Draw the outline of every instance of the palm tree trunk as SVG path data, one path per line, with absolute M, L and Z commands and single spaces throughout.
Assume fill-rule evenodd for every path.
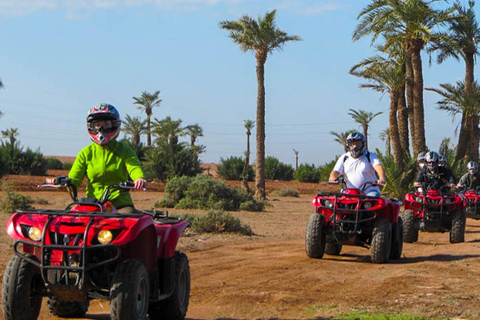
M 400 137 L 399 135 L 397 115 L 400 92 L 398 91 L 391 91 L 390 94 L 390 98 L 389 123 L 389 127 L 391 144 L 393 149 L 393 153 L 395 164 L 399 167 L 403 167 L 403 162 L 404 156 L 402 155 L 406 152 L 402 148 L 400 141 Z
M 402 156 L 405 156 L 409 151 L 409 140 L 408 117 L 408 111 L 405 94 L 406 87 L 404 84 L 400 90 L 398 94 L 398 108 L 397 112 L 398 118 L 398 124 L 399 140 L 402 151 Z
M 422 151 L 427 150 L 426 144 L 425 133 L 424 111 L 423 96 L 423 75 L 421 55 L 421 49 L 423 43 L 421 39 L 416 39 L 415 44 L 415 49 L 412 54 L 412 65 L 414 77 L 413 103 L 414 111 L 414 125 L 415 135 L 413 141 L 414 153 L 415 155 Z
M 470 119 L 470 133 L 470 141 L 469 145 L 470 145 L 468 156 L 468 161 L 473 161 L 478 162 L 479 154 L 478 155 L 479 137 L 479 116 L 477 115 L 473 115 L 469 117 Z
M 256 190 L 255 197 L 259 200 L 266 200 L 265 179 L 265 97 L 264 74 L 264 66 L 267 57 L 267 53 L 257 52 L 256 54 L 257 62 L 257 68 L 256 66 L 258 92 L 257 93 L 257 109 L 256 124 L 257 122 L 256 139 L 257 147 L 256 154 L 256 173 L 255 182 Z
M 247 171 L 249 166 L 250 148 L 250 134 L 251 133 L 247 132 L 247 150 L 245 154 L 245 162 L 242 174 L 242 184 L 244 189 L 248 194 L 250 191 L 248 183 L 248 175 Z
M 471 141 L 467 145 L 467 153 L 470 161 L 478 161 L 479 140 L 478 123 L 478 115 L 468 115 L 470 125 L 469 132 L 470 139 L 466 141 Z M 473 95 L 474 87 L 474 53 L 469 52 L 465 52 L 465 94 L 469 97 Z
M 151 145 L 151 129 L 150 131 L 151 126 L 150 115 L 147 114 L 147 146 L 150 147 Z
M 468 117 L 464 114 L 462 114 L 462 118 L 461 120 L 459 137 L 457 146 L 456 151 L 455 159 L 458 160 L 462 159 L 466 157 L 468 153 L 467 154 L 469 136 L 468 131 L 469 133 Z
M 412 54 L 410 50 L 406 50 L 405 62 L 406 82 L 406 95 L 407 109 L 408 119 L 410 126 L 410 136 L 411 138 L 413 151 L 415 156 L 416 154 L 414 147 L 415 128 L 414 124 L 415 122 L 415 117 L 413 105 L 413 99 L 414 77 L 412 63 Z
M 367 151 L 368 149 L 368 124 L 362 124 L 363 132 L 366 140 L 365 145 L 366 143 L 365 147 Z

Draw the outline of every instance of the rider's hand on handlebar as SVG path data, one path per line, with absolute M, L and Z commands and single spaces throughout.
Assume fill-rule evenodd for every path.
M 46 178 L 45 183 L 46 184 L 51 185 L 55 185 L 56 183 L 56 178 Z
M 146 187 L 146 180 L 142 179 L 144 178 L 141 178 L 137 179 L 134 183 L 134 188 L 137 189 L 142 189 Z
M 380 177 L 377 182 L 378 184 L 385 185 L 386 183 L 386 178 L 384 177 Z

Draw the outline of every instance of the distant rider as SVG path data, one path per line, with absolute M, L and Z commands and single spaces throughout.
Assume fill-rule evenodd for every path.
M 467 164 L 467 168 L 468 172 L 461 177 L 457 185 L 465 188 L 465 190 L 476 190 L 480 185 L 480 174 L 478 171 L 478 165 L 475 161 L 471 161 Z
M 116 108 L 109 104 L 101 104 L 93 107 L 89 110 L 86 120 L 88 133 L 93 143 L 82 149 L 77 156 L 68 176 L 76 187 L 79 188 L 84 178 L 87 177 L 86 197 L 91 198 L 100 199 L 107 187 L 113 184 L 128 181 L 130 177 L 134 182 L 135 189 L 141 189 L 146 186 L 146 182 L 140 161 L 133 150 L 128 146 L 116 140 L 119 133 L 121 124 L 120 115 Z M 129 192 L 118 190 L 112 190 L 110 196 L 110 200 L 119 213 L 130 213 L 135 211 L 132 199 Z
M 439 154 L 433 151 L 428 151 L 425 156 L 425 164 L 426 164 L 418 174 L 415 183 L 414 181 L 414 186 L 425 186 L 427 191 L 431 189 L 437 190 L 444 186 L 453 187 L 455 186 L 455 178 L 450 169 L 444 167 L 438 166 L 439 160 Z
M 347 188 L 363 189 L 367 182 L 376 182 L 380 184 L 385 184 L 386 182 L 385 171 L 380 161 L 376 155 L 366 150 L 366 138 L 361 132 L 352 132 L 346 139 L 345 144 L 348 152 L 339 157 L 330 175 L 329 181 L 335 181 L 343 174 Z M 380 197 L 380 190 L 378 186 L 368 186 L 364 192 L 369 196 Z
M 419 168 L 420 171 L 425 165 L 425 157 L 426 153 L 427 152 L 423 151 L 418 154 L 417 159 L 416 161 Z

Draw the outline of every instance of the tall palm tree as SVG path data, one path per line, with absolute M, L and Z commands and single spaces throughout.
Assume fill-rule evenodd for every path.
M 391 153 L 391 143 L 390 130 L 391 129 L 387 128 L 380 132 L 379 137 L 384 143 L 385 141 L 386 153 L 386 154 L 390 155 Z
M 341 132 L 339 133 L 331 131 L 330 134 L 334 136 L 335 137 L 334 141 L 337 142 L 344 147 L 344 151 L 347 152 L 348 150 L 346 146 L 345 142 L 347 138 L 351 133 L 356 131 L 355 129 L 351 129 L 344 132 Z
M 247 171 L 250 165 L 250 141 L 251 131 L 254 127 L 255 125 L 255 121 L 247 119 L 245 120 L 244 121 L 244 128 L 246 129 L 247 143 L 247 148 L 245 154 L 245 163 L 242 171 L 242 175 L 243 179 L 242 180 L 243 188 L 248 192 L 249 192 L 249 188 L 247 179 L 248 171 Z
M 434 91 L 443 97 L 443 99 L 437 102 L 439 109 L 449 112 L 454 117 L 459 114 L 461 114 L 467 118 L 477 117 L 480 113 L 480 104 L 477 102 L 480 101 L 480 87 L 478 83 L 474 82 L 472 93 L 468 94 L 466 92 L 466 86 L 461 80 L 454 85 L 450 84 L 440 84 L 441 89 L 431 88 L 427 88 L 427 90 Z M 469 157 L 464 160 L 473 161 L 478 161 L 478 152 L 467 156 Z
M 353 40 L 355 41 L 367 35 L 373 35 L 372 43 L 376 41 L 379 36 L 384 36 L 386 40 L 385 45 L 387 49 L 391 46 L 400 44 L 405 50 L 405 61 L 407 80 L 407 99 L 410 111 L 409 116 L 414 129 L 411 133 L 414 156 L 426 148 L 424 120 L 423 85 L 423 74 L 421 52 L 427 44 L 437 42 L 445 38 L 445 34 L 433 32 L 434 28 L 451 20 L 454 9 L 442 10 L 434 10 L 432 4 L 436 1 L 418 0 L 374 0 L 357 15 L 361 20 L 354 31 Z
M 168 142 L 172 146 L 178 145 L 178 138 L 181 136 L 186 136 L 185 131 L 183 127 L 181 127 L 182 120 L 178 119 L 179 120 L 174 120 L 169 116 L 165 117 L 167 118 L 161 120 L 155 119 L 152 125 L 152 130 L 153 134 L 157 137 L 155 141 L 158 145 Z
M 377 116 L 382 114 L 384 112 L 379 112 L 375 113 L 369 112 L 363 110 L 359 110 L 349 109 L 350 111 L 348 114 L 353 118 L 355 122 L 359 123 L 362 127 L 364 136 L 365 136 L 366 140 L 366 149 L 368 149 L 368 133 L 369 123 Z
M 162 101 L 159 97 L 160 91 L 158 90 L 152 94 L 147 92 L 148 91 L 143 91 L 141 97 L 133 97 L 135 104 L 140 105 L 136 108 L 145 112 L 147 117 L 146 121 L 147 131 L 147 146 L 150 147 L 151 145 L 151 116 L 153 112 L 152 110 L 155 106 L 159 106 Z
M 276 27 L 275 20 L 276 10 L 266 13 L 265 17 L 260 17 L 256 20 L 245 14 L 241 19 L 233 21 L 220 21 L 220 28 L 229 31 L 229 36 L 235 44 L 239 45 L 243 52 L 251 51 L 255 53 L 257 63 L 256 67 L 257 81 L 257 114 L 256 118 L 257 130 L 256 176 L 255 180 L 256 190 L 256 199 L 266 199 L 265 186 L 265 90 L 264 67 L 269 53 L 271 53 L 275 50 L 280 50 L 286 42 L 293 41 L 301 41 L 300 37 L 295 35 L 290 36 L 280 29 Z
M 6 138 L 8 139 L 11 146 L 14 146 L 17 140 L 18 134 L 19 136 L 18 129 L 19 128 L 10 128 L 3 131 L 1 131 L 2 137 L 2 138 Z
M 142 121 L 139 117 L 133 117 L 133 118 L 128 115 L 126 115 L 125 120 L 122 121 L 123 125 L 121 129 L 121 131 L 128 135 L 131 135 L 133 139 L 135 150 L 140 144 L 141 135 L 146 132 L 146 120 Z
M 360 85 L 361 88 L 368 88 L 383 93 L 388 93 L 390 97 L 389 120 L 389 128 L 394 157 L 395 164 L 401 168 L 406 162 L 406 153 L 409 149 L 408 136 L 408 123 L 406 113 L 401 111 L 406 109 L 404 101 L 404 91 L 405 79 L 404 64 L 393 59 L 386 59 L 380 56 L 374 56 L 374 57 L 366 59 L 357 64 L 350 70 L 350 74 L 366 79 L 369 83 Z
M 201 128 L 199 124 L 193 124 L 195 125 L 190 125 L 185 128 L 185 133 L 190 136 L 190 146 L 193 147 L 195 146 L 196 139 L 199 137 L 203 137 L 203 131 L 202 126 Z
M 298 168 L 298 165 L 299 151 L 294 149 L 293 150 L 295 154 L 295 170 L 299 169 Z
M 455 4 L 455 8 L 457 9 L 458 17 L 450 22 L 448 36 L 445 40 L 433 45 L 429 51 L 431 52 L 435 51 L 439 52 L 437 58 L 437 63 L 443 63 L 447 58 L 452 57 L 458 60 L 463 59 L 465 63 L 465 77 L 464 82 L 465 90 L 465 94 L 469 95 L 474 94 L 474 71 L 475 57 L 480 54 L 478 47 L 480 40 L 480 28 L 474 11 L 475 1 L 470 0 L 468 8 L 463 6 L 458 0 Z M 462 117 L 459 138 L 457 146 L 455 158 L 458 160 L 465 158 L 478 160 L 479 132 L 478 128 L 479 122 L 479 118 L 477 114 L 473 114 L 467 117 L 463 113 Z

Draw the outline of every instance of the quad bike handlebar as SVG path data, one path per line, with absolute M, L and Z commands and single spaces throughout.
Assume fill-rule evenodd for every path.
M 378 183 L 375 181 L 368 181 L 364 183 L 360 189 L 363 192 L 371 186 L 374 187 L 378 187 L 382 188 L 385 187 L 385 184 Z M 327 181 L 327 184 L 341 184 L 343 189 L 347 188 L 345 180 L 346 179 L 342 176 L 338 176 L 335 181 Z

